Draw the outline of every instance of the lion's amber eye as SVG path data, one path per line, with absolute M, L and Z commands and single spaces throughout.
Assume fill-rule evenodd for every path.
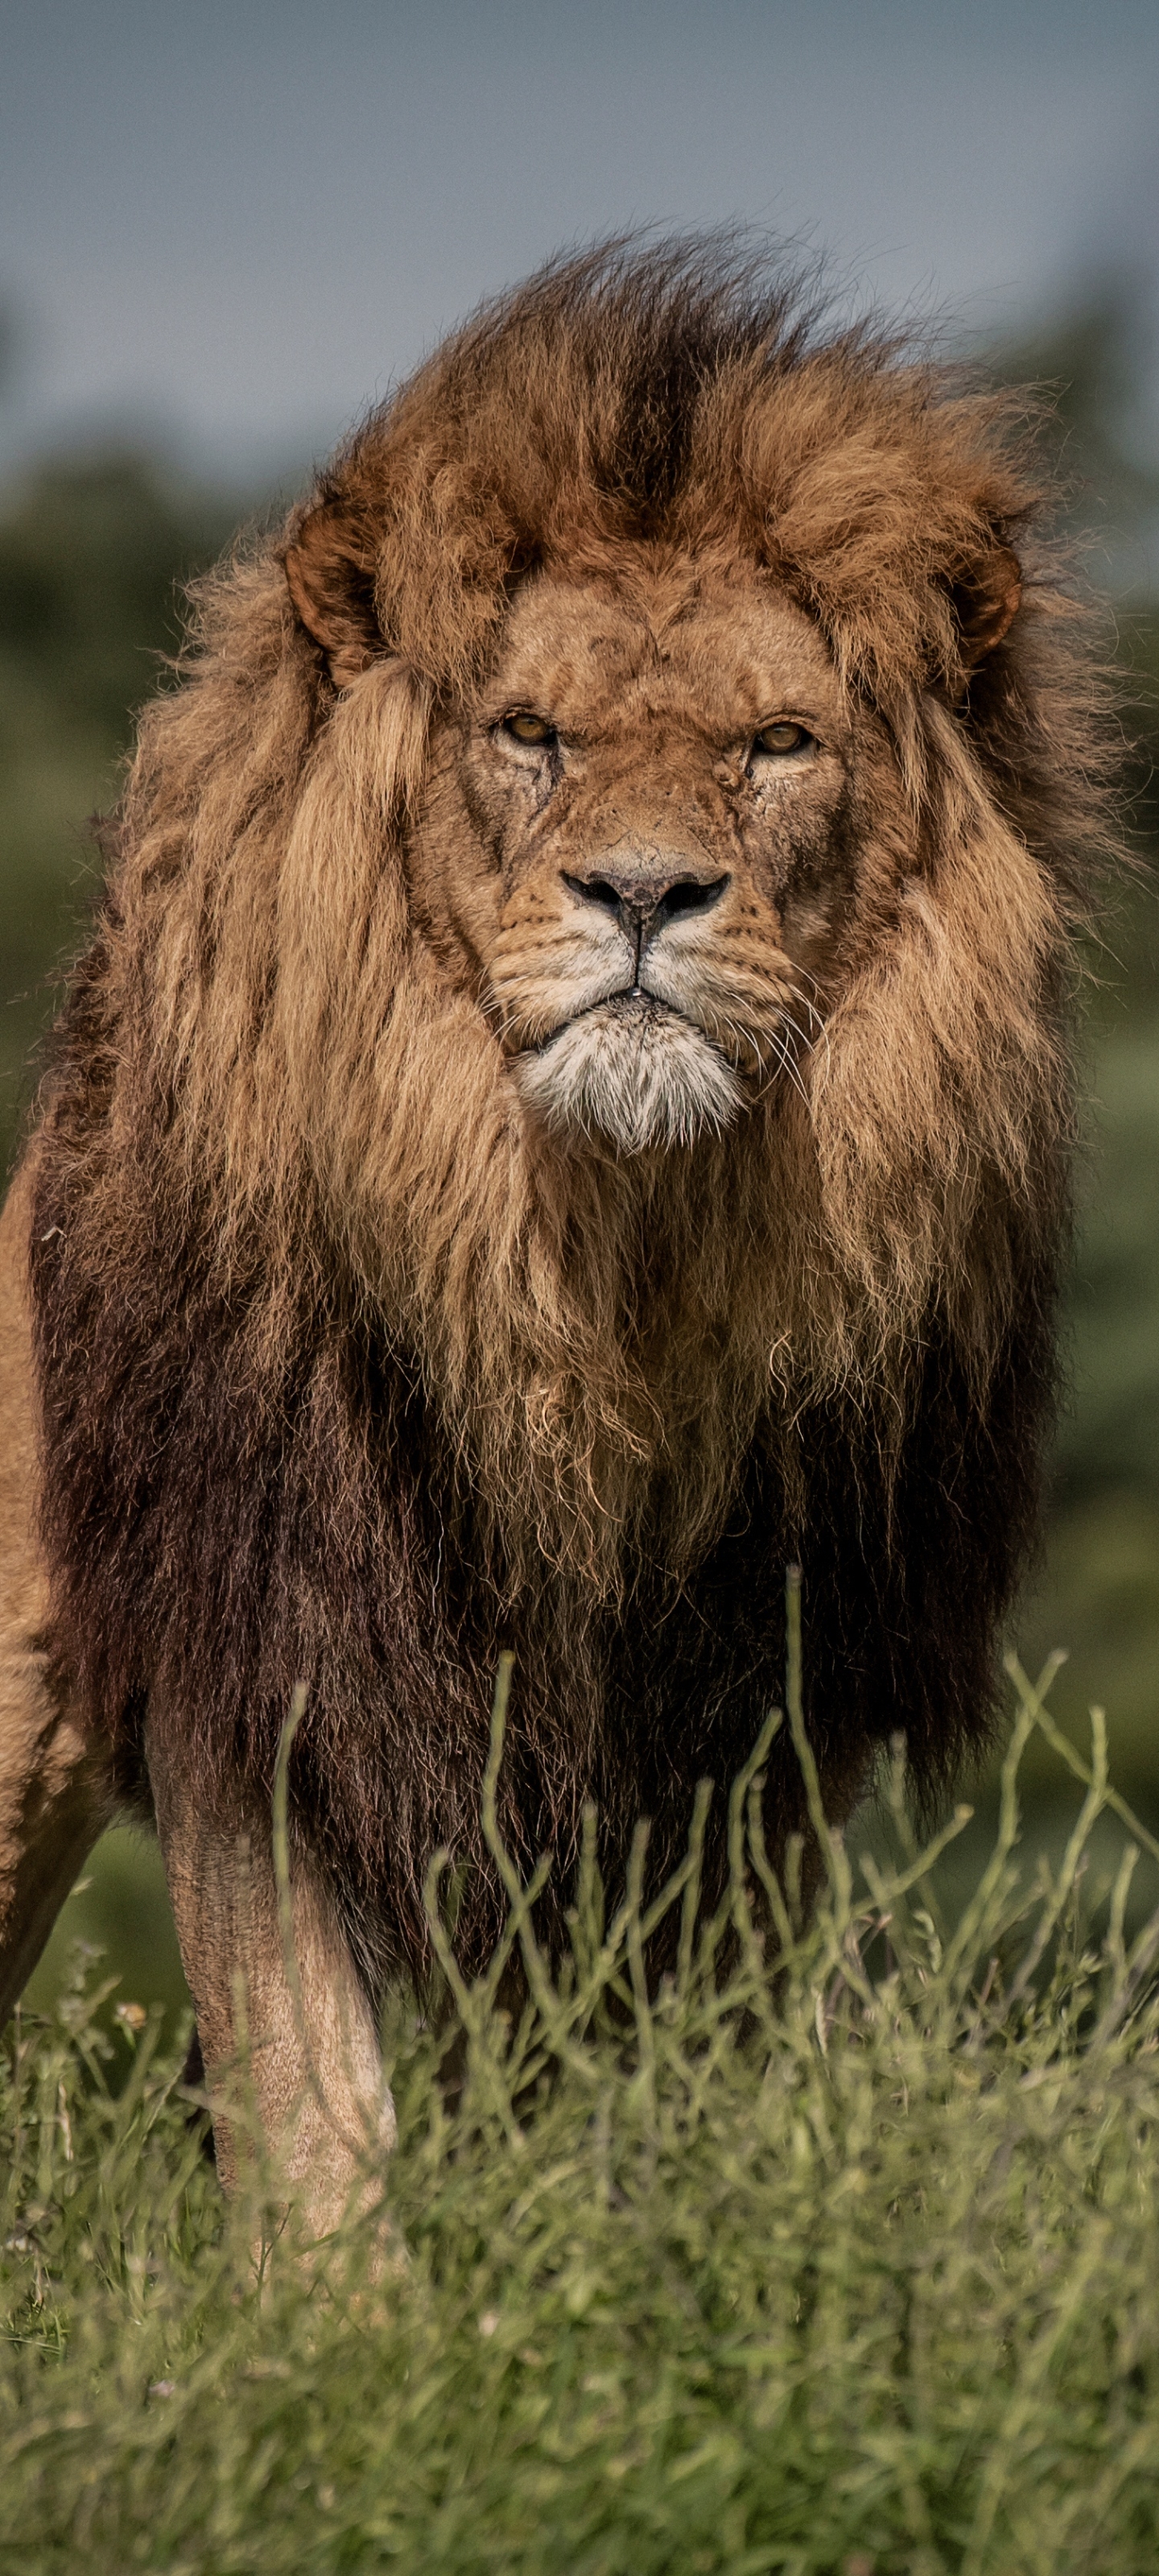
M 546 720 L 528 710 L 518 710 L 507 715 L 503 721 L 503 730 L 513 739 L 522 744 L 534 747 L 548 747 L 555 739 L 555 728 Z
M 765 726 L 754 738 L 753 752 L 770 756 L 782 756 L 800 751 L 815 739 L 802 725 L 790 720 L 777 720 Z

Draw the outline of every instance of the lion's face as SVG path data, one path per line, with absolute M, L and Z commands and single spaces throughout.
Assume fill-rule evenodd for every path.
M 604 579 L 533 578 L 516 597 L 496 667 L 465 719 L 436 734 L 430 791 L 414 854 L 415 896 L 443 965 L 467 980 L 498 1028 L 527 1112 L 570 1137 L 602 1136 L 623 1152 L 690 1142 L 704 1129 L 719 1129 L 813 1038 L 840 982 L 855 908 L 855 729 L 825 644 L 804 614 L 758 577 L 683 565 Z

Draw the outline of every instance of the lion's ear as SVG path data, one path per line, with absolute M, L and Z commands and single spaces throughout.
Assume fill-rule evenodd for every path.
M 969 677 L 1004 638 L 1019 608 L 1022 595 L 1021 566 L 1012 548 L 997 543 L 971 571 L 953 584 L 952 597 L 959 633 L 962 664 Z
M 296 612 L 303 626 L 324 652 L 335 687 L 346 688 L 385 648 L 375 606 L 373 558 L 363 533 L 340 502 L 323 501 L 306 516 L 283 556 L 287 582 Z

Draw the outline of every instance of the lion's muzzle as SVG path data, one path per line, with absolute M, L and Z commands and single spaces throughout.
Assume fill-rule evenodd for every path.
M 730 884 L 728 874 L 694 871 L 686 860 L 665 866 L 665 853 L 652 847 L 639 859 L 609 852 L 577 872 L 559 872 L 569 900 L 569 964 L 563 975 L 528 976 L 516 1074 L 523 1102 L 556 1132 L 603 1138 L 625 1153 L 690 1144 L 704 1132 L 718 1132 L 730 1123 L 746 1097 L 738 1072 L 700 1021 L 695 1005 L 696 958 L 708 931 L 703 917 L 714 912 Z M 578 922 L 571 904 L 583 907 Z

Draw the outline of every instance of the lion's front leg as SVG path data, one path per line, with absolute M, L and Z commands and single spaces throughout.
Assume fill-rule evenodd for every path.
M 60 1702 L 47 1677 L 48 1658 L 38 1637 L 0 1635 L 0 2027 L 5 2022 L 39 1959 L 59 1913 L 95 1841 L 114 1815 L 113 1791 L 107 1764 Z
M 326 2238 L 352 2203 L 367 2210 L 382 2200 L 382 2159 L 396 2138 L 393 2105 L 384 2078 L 374 2016 L 320 1873 L 297 1863 L 292 1869 L 292 1941 L 282 1939 L 270 1835 L 266 1831 L 227 1830 L 207 1819 L 196 1785 L 153 1735 L 147 1749 L 161 1843 L 186 1977 L 192 1994 L 209 2089 L 238 2094 L 237 2071 L 256 2108 L 262 2138 L 247 2138 L 243 2118 L 214 2115 L 218 2170 L 227 2189 L 235 2189 L 260 2147 L 270 2152 L 311 2239 Z
M 0 2027 L 19 1997 L 90 1849 L 114 1813 L 115 1795 L 109 1762 L 97 1738 L 84 1724 L 55 1665 L 47 1574 L 37 1534 L 39 1483 L 33 1361 L 26 1275 L 31 1173 L 27 1165 L 14 1183 L 0 1219 Z

